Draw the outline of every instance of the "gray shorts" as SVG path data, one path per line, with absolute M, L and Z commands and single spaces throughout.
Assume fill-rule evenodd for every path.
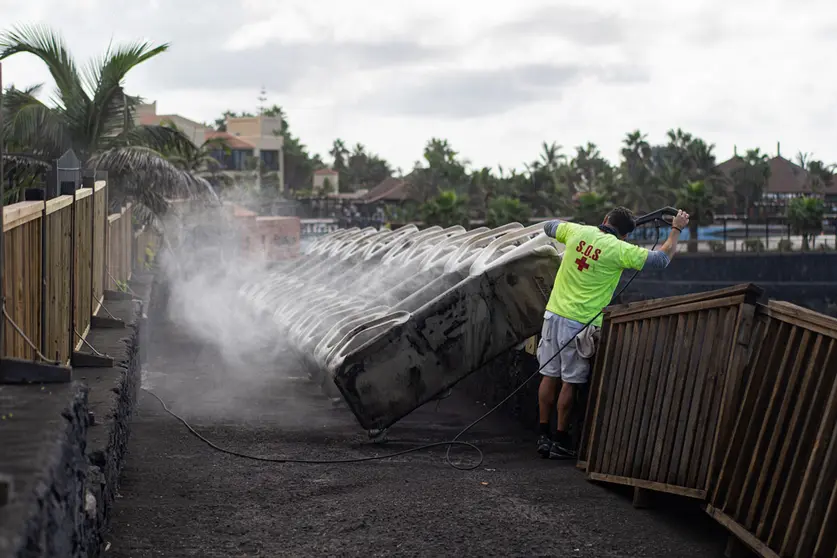
M 562 317 L 547 311 L 544 317 L 544 322 L 537 351 L 537 356 L 540 367 L 546 365 L 540 372 L 544 376 L 560 378 L 566 383 L 581 384 L 588 382 L 590 373 L 590 361 L 579 355 L 573 337 L 582 330 L 584 324 Z M 558 350 L 569 341 L 569 343 L 558 356 L 553 357 Z

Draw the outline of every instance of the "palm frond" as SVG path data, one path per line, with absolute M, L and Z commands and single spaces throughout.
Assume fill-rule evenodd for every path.
M 129 99 L 123 89 L 123 82 L 128 72 L 135 67 L 167 50 L 168 44 L 154 46 L 147 42 L 136 42 L 115 47 L 111 44 L 103 55 L 92 60 L 85 69 L 83 81 L 90 92 L 92 101 L 88 106 L 86 127 L 88 136 L 95 138 L 107 137 L 125 128 L 126 114 L 130 113 L 135 99 Z
M 190 139 L 182 132 L 176 128 L 159 125 L 141 125 L 125 130 L 117 136 L 111 139 L 106 147 L 111 149 L 122 147 L 136 146 L 146 147 L 161 153 L 168 152 L 181 152 L 194 147 Z
M 144 205 L 157 214 L 163 215 L 168 207 L 167 199 L 216 197 L 214 192 L 207 182 L 179 169 L 168 161 L 158 152 L 147 147 L 137 146 L 123 146 L 104 151 L 94 156 L 89 163 L 96 169 L 107 170 L 110 177 L 117 179 L 126 186 L 125 195 Z
M 47 66 L 57 86 L 60 98 L 65 104 L 80 94 L 84 94 L 82 84 L 79 78 L 76 65 L 62 37 L 44 25 L 20 25 L 0 35 L 0 61 L 19 53 L 29 53 L 41 59 Z
M 45 170 L 49 170 L 52 166 L 49 162 L 39 158 L 25 155 L 13 154 L 3 154 L 4 164 L 8 166 L 6 168 L 7 172 L 11 167 L 23 167 L 36 168 Z
M 7 141 L 12 145 L 16 145 L 28 151 L 54 158 L 59 156 L 71 146 L 72 142 L 70 130 L 61 112 L 46 106 L 33 95 L 30 90 L 11 90 L 5 94 L 5 123 L 2 132 Z

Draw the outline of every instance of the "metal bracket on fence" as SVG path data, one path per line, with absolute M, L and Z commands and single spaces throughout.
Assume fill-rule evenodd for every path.
M 107 313 L 109 317 L 99 316 L 91 316 L 91 323 L 90 325 L 91 329 L 117 329 L 127 327 L 124 321 L 116 317 L 108 310 L 104 304 L 104 295 L 101 300 L 97 300 L 94 296 L 93 298 L 99 302 L 101 308 Z
M 73 351 L 72 358 L 72 366 L 78 368 L 109 368 L 114 366 L 114 359 L 107 355 L 101 353 L 79 334 L 77 330 L 73 332 L 80 338 L 83 343 L 93 351 L 93 353 L 89 353 L 78 351 Z
M 104 310 L 108 315 L 109 317 L 113 319 L 117 319 L 107 308 L 104 304 L 104 294 L 101 299 L 97 299 L 94 295 L 93 299 L 100 304 L 100 308 Z
M 126 280 L 125 285 L 126 292 L 121 294 L 128 294 L 133 297 L 140 298 L 128 285 Z M 116 285 L 120 285 L 121 282 L 114 277 L 110 272 L 107 266 L 104 267 L 108 276 Z M 113 293 L 119 293 L 122 291 L 114 291 L 106 290 L 104 294 Z M 115 300 L 124 300 L 127 298 L 112 298 Z

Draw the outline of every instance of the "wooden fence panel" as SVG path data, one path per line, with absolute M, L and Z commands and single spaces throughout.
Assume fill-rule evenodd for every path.
M 96 248 L 93 252 L 93 309 L 94 315 L 103 299 L 105 284 L 105 264 L 107 254 L 105 248 L 106 247 L 105 238 L 107 218 L 106 195 L 105 182 L 96 182 L 93 203 L 94 214 L 93 219 L 93 243 Z
M 131 279 L 133 268 L 134 238 L 133 233 L 133 213 L 131 204 L 128 204 L 124 209 L 122 218 L 119 222 L 123 228 L 123 243 L 120 250 L 121 260 L 121 268 L 124 275 L 123 280 L 127 281 Z
M 70 358 L 70 346 L 76 342 L 70 336 L 71 312 L 71 286 L 73 219 L 72 205 L 74 197 L 66 195 L 47 201 L 46 220 L 47 247 L 45 276 L 46 288 L 46 305 L 45 318 L 47 322 L 44 355 L 60 362 L 67 362 Z
M 123 268 L 124 264 L 123 254 L 127 240 L 125 236 L 124 221 L 124 212 L 117 214 L 113 214 L 108 217 L 108 260 L 107 264 L 108 272 L 108 289 L 113 290 L 119 290 L 118 282 L 127 281 L 126 273 Z
M 76 190 L 75 209 L 74 238 L 75 242 L 74 251 L 74 298 L 73 311 L 74 321 L 73 343 L 78 348 L 83 344 L 80 336 L 85 336 L 89 327 L 91 314 L 93 307 L 92 294 L 93 233 L 92 229 L 93 207 L 93 190 L 89 188 Z
M 5 266 L 2 285 L 6 311 L 14 322 L 36 346 L 40 347 L 41 335 L 41 265 L 42 244 L 41 239 L 43 207 L 43 202 L 32 201 L 15 204 L 4 209 L 5 257 Z M 15 329 L 6 321 L 4 328 L 4 356 L 29 359 L 35 358 L 35 354 L 31 347 Z
M 767 306 L 759 306 L 757 313 L 756 351 L 750 362 L 745 384 L 726 443 L 719 444 L 720 468 L 707 508 L 707 512 L 762 556 L 801 557 L 837 557 L 837 402 L 837 320 L 787 303 L 771 301 Z
M 723 410 L 739 388 L 749 340 L 750 322 L 761 290 L 751 284 L 722 290 L 609 308 L 605 313 L 606 327 L 591 382 L 589 432 L 583 436 L 581 458 L 589 479 L 634 486 L 699 498 L 706 497 L 712 466 L 715 437 L 729 417 Z
M 79 336 L 86 336 L 93 316 L 98 309 L 106 287 L 117 288 L 108 278 L 109 267 L 115 267 L 118 279 L 125 281 L 130 279 L 134 261 L 131 205 L 109 219 L 107 213 L 107 184 L 101 180 L 91 188 L 81 188 L 73 195 L 62 196 L 46 201 L 21 202 L 4 208 L 4 234 L 5 266 L 1 288 L 6 299 L 6 310 L 12 320 L 47 359 L 66 363 L 83 344 Z M 7 320 L 2 335 L 2 356 L 32 359 L 37 357 L 35 351 Z

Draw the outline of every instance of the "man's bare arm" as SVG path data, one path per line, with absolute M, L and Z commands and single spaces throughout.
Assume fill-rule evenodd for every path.
M 666 240 L 660 250 L 668 256 L 669 260 L 673 258 L 677 250 L 677 244 L 682 230 L 688 226 L 689 222 L 689 215 L 680 209 L 677 215 L 673 218 L 671 232 Z
M 671 233 L 659 250 L 649 251 L 646 261 L 642 269 L 663 269 L 667 267 L 677 251 L 677 244 L 679 239 L 680 231 L 688 225 L 689 216 L 681 210 L 673 219 Z

